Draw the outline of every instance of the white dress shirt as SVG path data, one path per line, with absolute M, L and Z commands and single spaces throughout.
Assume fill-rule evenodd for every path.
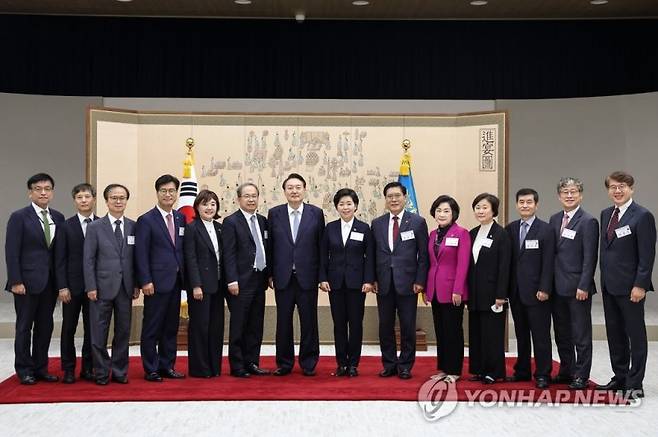
M 341 227 L 341 233 L 343 244 L 343 246 L 345 246 L 351 232 L 354 221 L 354 217 L 352 217 L 352 218 L 349 222 L 345 222 L 342 218 L 340 219 Z
M 617 208 L 619 208 L 619 212 L 618 217 L 619 221 L 621 221 L 622 217 L 627 210 L 630 206 L 633 201 L 633 199 L 632 198 L 622 205 Z M 614 209 L 613 212 L 614 214 Z
M 216 258 L 219 263 L 219 247 L 217 234 L 214 225 L 214 220 L 208 221 L 202 219 L 201 221 L 206 229 L 211 241 L 215 252 Z
M 289 218 L 289 222 L 291 231 L 291 235 L 293 236 L 293 241 L 294 239 L 294 216 L 293 212 L 295 211 L 299 211 L 299 221 L 301 225 L 302 214 L 303 216 L 304 203 L 302 202 L 297 210 L 293 209 L 288 203 L 287 208 Z
M 256 216 L 257 241 L 255 241 L 255 244 L 260 245 L 263 254 L 265 254 L 264 244 L 263 244 L 260 226 L 258 219 L 255 213 L 251 214 L 241 209 L 240 209 L 247 222 L 251 234 L 251 217 Z M 256 255 L 254 257 L 253 267 L 256 268 Z
M 56 229 L 56 226 L 48 208 L 45 209 L 45 210 L 47 213 L 49 224 L 50 233 L 50 237 L 51 243 L 54 241 Z M 43 231 L 44 228 L 44 224 L 42 212 L 44 209 L 43 209 L 34 203 L 31 204 L 36 213 L 40 222 Z
M 125 226 L 125 220 L 123 214 L 121 217 L 117 218 L 113 217 L 113 216 L 108 214 L 108 217 L 110 221 L 113 233 L 114 232 L 115 232 L 116 225 L 116 221 L 119 220 L 121 221 L 120 227 L 122 234 L 125 239 L 125 230 L 124 232 Z
M 84 221 L 88 218 L 92 221 L 94 220 L 94 214 L 92 214 L 88 217 L 86 217 L 83 215 L 77 212 L 77 216 L 79 220 L 82 230 L 83 234 L 86 238 L 86 232 L 88 223 Z
M 493 220 L 491 223 L 485 225 L 481 225 L 479 230 L 473 243 L 472 252 L 474 259 L 476 265 L 478 260 L 480 250 L 483 245 L 483 241 L 487 239 L 493 224 Z
M 391 213 L 389 213 L 389 218 L 388 237 L 389 247 L 391 251 L 392 252 L 394 248 L 393 233 L 393 225 L 394 221 L 393 219 L 394 215 Z M 397 216 L 399 218 L 398 221 L 398 226 L 401 227 L 402 221 L 403 216 L 405 212 L 403 209 Z

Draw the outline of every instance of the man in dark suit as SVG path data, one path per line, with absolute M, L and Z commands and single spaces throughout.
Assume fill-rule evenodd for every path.
M 555 249 L 555 235 L 549 224 L 536 217 L 539 197 L 535 189 L 523 188 L 516 193 L 516 207 L 521 219 L 508 224 L 506 228 L 512 242 L 512 255 L 510 281 L 510 302 L 517 341 L 518 356 L 514 368 L 514 374 L 507 381 L 530 381 L 531 367 L 531 336 L 536 366 L 534 375 L 537 388 L 544 389 L 549 386 L 552 364 L 552 350 L 550 333 L 551 319 L 551 309 L 549 298 L 552 291 Z
M 90 316 L 91 338 L 95 380 L 97 385 L 107 385 L 110 380 L 123 384 L 128 383 L 129 345 L 132 307 L 132 299 L 139 297 L 139 289 L 134 286 L 133 256 L 135 241 L 135 222 L 123 215 L 130 195 L 126 187 L 119 184 L 109 184 L 102 193 L 108 207 L 108 215 L 99 220 L 88 224 L 84 244 L 83 262 L 85 287 L 90 304 Z M 110 322 L 114 314 L 114 329 L 111 360 L 107 350 L 107 344 Z
M 48 350 L 53 328 L 53 313 L 57 298 L 55 275 L 55 250 L 60 238 L 59 227 L 65 222 L 63 214 L 48 207 L 54 195 L 54 180 L 48 174 L 40 173 L 28 178 L 27 185 L 30 205 L 11 214 L 7 225 L 5 251 L 8 279 L 5 289 L 13 294 L 16 314 L 15 351 L 15 370 L 21 384 L 31 385 L 40 380 L 48 382 L 57 382 L 58 376 L 48 374 Z
M 288 203 L 271 208 L 268 215 L 268 229 L 270 258 L 272 265 L 270 273 L 275 294 L 277 310 L 276 345 L 276 359 L 278 368 L 274 371 L 274 375 L 283 376 L 291 373 L 294 363 L 293 323 L 292 319 L 295 305 L 298 309 L 301 332 L 299 363 L 305 376 L 315 376 L 315 368 L 319 358 L 319 343 L 317 313 L 318 285 L 318 276 L 320 264 L 320 244 L 325 223 L 323 211 L 317 207 L 303 202 L 307 183 L 301 175 L 292 172 L 283 183 L 283 189 Z
M 628 173 L 617 171 L 609 175 L 604 182 L 613 205 L 601 212 L 600 268 L 606 330 L 612 368 L 614 376 L 609 383 L 595 387 L 601 390 L 625 390 L 631 397 L 644 397 L 643 382 L 647 358 L 647 338 L 644 311 L 646 292 L 654 290 L 651 279 L 655 256 L 656 233 L 655 220 L 651 212 L 633 201 L 632 196 L 634 192 L 634 178 Z
M 251 375 L 267 375 L 269 371 L 259 368 L 260 351 L 263 335 L 265 300 L 268 278 L 267 241 L 267 220 L 257 212 L 259 197 L 258 187 L 252 183 L 246 183 L 239 186 L 237 190 L 239 209 L 223 220 L 223 243 L 224 265 L 228 291 L 227 300 L 230 312 L 229 343 L 229 361 L 232 375 L 238 377 L 247 377 Z
M 84 335 L 83 340 L 80 378 L 92 380 L 93 363 L 91 347 L 89 317 L 89 301 L 86 294 L 83 272 L 83 249 L 87 226 L 98 217 L 93 214 L 96 198 L 96 192 L 93 186 L 87 183 L 82 183 L 75 186 L 72 190 L 72 196 L 77 213 L 68 219 L 61 227 L 61 239 L 56 249 L 57 285 L 59 292 L 59 299 L 62 303 L 63 318 L 61 332 L 61 367 L 64 372 L 63 383 L 71 384 L 75 382 L 76 355 L 74 339 L 78 324 L 80 313 L 82 313 Z
M 564 209 L 550 217 L 549 223 L 555 234 L 556 247 L 554 271 L 554 292 L 551 301 L 555 340 L 560 358 L 560 369 L 558 375 L 552 382 L 557 383 L 567 383 L 571 389 L 585 389 L 588 385 L 592 361 L 592 347 L 591 298 L 596 292 L 594 277 L 598 253 L 598 221 L 581 207 L 583 188 L 582 182 L 575 178 L 562 178 L 557 185 L 558 198 Z
M 379 375 L 384 378 L 397 375 L 402 379 L 409 379 L 415 359 L 416 343 L 417 294 L 423 292 L 426 283 L 429 266 L 428 247 L 428 230 L 426 221 L 418 215 L 404 210 L 407 198 L 406 187 L 398 182 L 391 182 L 384 187 L 384 194 L 389 212 L 373 220 L 371 227 L 375 248 L 375 258 L 376 280 L 374 289 L 377 294 L 377 301 L 379 317 L 379 335 L 383 369 Z M 394 331 L 396 310 L 399 316 L 401 353 L 398 359 Z
M 138 218 L 136 228 L 136 244 L 135 251 L 138 282 L 144 294 L 144 309 L 140 348 L 146 381 L 162 382 L 163 378 L 181 379 L 186 376 L 174 369 L 177 350 L 177 336 L 180 313 L 180 298 L 184 275 L 184 256 L 183 249 L 185 225 L 185 217 L 173 208 L 178 196 L 179 180 L 174 176 L 168 174 L 158 177 L 155 183 L 158 202 L 155 207 Z

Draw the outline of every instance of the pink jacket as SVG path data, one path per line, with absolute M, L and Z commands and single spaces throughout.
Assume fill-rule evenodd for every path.
M 471 239 L 468 231 L 457 224 L 452 223 L 439 247 L 438 258 L 435 254 L 434 247 L 436 236 L 436 229 L 430 233 L 428 246 L 430 265 L 426 287 L 427 302 L 431 302 L 435 294 L 439 303 L 452 303 L 452 293 L 460 294 L 463 301 L 468 301 L 467 277 L 471 254 Z

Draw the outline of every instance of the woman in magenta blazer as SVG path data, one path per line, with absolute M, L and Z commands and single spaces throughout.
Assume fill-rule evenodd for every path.
M 437 341 L 437 368 L 440 372 L 431 378 L 455 382 L 461 376 L 464 354 L 464 336 L 462 324 L 464 304 L 468 299 L 467 278 L 471 252 L 471 241 L 469 231 L 455 223 L 459 216 L 459 205 L 451 196 L 441 195 L 433 202 L 430 211 L 439 226 L 429 234 L 429 250 L 430 266 L 424 298 L 425 303 L 431 302 L 435 330 Z

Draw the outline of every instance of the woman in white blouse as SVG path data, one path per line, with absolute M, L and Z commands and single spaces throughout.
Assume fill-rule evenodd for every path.
M 472 246 L 471 264 L 469 269 L 468 284 L 470 293 L 469 308 L 469 370 L 472 375 L 469 380 L 490 384 L 505 378 L 505 359 L 504 350 L 506 310 L 511 252 L 511 242 L 507 232 L 493 219 L 498 216 L 499 199 L 492 194 L 482 193 L 475 198 L 472 205 L 475 216 L 480 225 L 470 231 Z
M 218 218 L 219 200 L 214 191 L 202 190 L 194 200 L 195 219 L 186 226 L 184 250 L 187 274 L 187 289 L 189 317 L 188 338 L 188 370 L 191 377 L 207 378 L 220 375 L 221 371 L 222 349 L 224 332 L 224 288 L 220 283 L 222 277 L 221 224 L 214 220 Z

